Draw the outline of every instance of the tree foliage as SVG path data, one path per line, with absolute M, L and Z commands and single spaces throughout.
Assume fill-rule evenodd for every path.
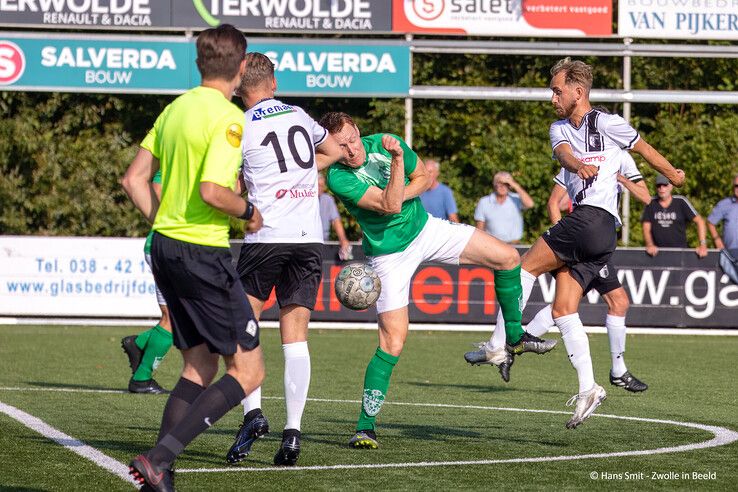
M 117 236 L 144 235 L 149 227 L 121 191 L 118 181 L 135 152 L 138 143 L 171 97 L 161 96 L 0 92 L 0 234 L 27 234 Z M 441 179 L 454 190 L 462 220 L 471 224 L 477 199 L 491 192 L 492 175 L 499 170 L 509 170 L 535 200 L 534 208 L 525 212 L 525 242 L 530 242 L 549 226 L 545 206 L 558 167 L 551 157 L 547 128 L 556 117 L 549 103 L 542 102 L 414 99 L 413 147 L 422 158 L 435 157 L 441 161 Z M 730 177 L 738 171 L 738 113 L 735 105 L 669 104 L 633 104 L 631 122 L 643 137 L 677 166 L 686 170 L 688 181 L 680 193 L 687 195 L 701 214 L 707 215 L 714 204 L 729 193 Z M 556 60 L 550 57 L 517 56 L 415 54 L 413 84 L 422 85 L 548 87 L 549 68 Z M 738 59 L 708 59 L 634 58 L 631 83 L 634 89 L 735 90 L 738 85 Z M 406 121 L 403 99 L 284 98 L 303 107 L 317 120 L 326 111 L 342 110 L 354 116 L 363 134 L 390 132 L 403 135 Z M 616 89 L 622 87 L 621 58 L 583 58 L 595 67 L 595 87 Z M 640 204 L 631 203 L 631 244 L 641 244 Z M 349 238 L 359 239 L 358 224 L 344 213 Z M 653 191 L 653 173 L 645 163 L 638 162 Z M 608 111 L 622 113 L 620 104 L 608 104 Z M 242 233 L 241 223 L 234 220 L 234 236 Z

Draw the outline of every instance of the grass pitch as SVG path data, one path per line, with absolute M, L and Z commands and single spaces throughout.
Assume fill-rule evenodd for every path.
M 609 353 L 606 335 L 590 335 L 597 380 L 608 392 L 608 398 L 593 417 L 575 431 L 563 427 L 573 409 L 563 405 L 577 389 L 575 374 L 561 345 L 545 357 L 528 354 L 516 359 L 510 384 L 503 383 L 494 367 L 468 367 L 461 355 L 485 335 L 477 333 L 411 332 L 403 354 L 394 372 L 388 398 L 378 420 L 379 450 L 350 450 L 346 445 L 358 415 L 364 369 L 376 346 L 376 333 L 368 331 L 315 330 L 311 332 L 312 382 L 304 418 L 300 466 L 321 468 L 270 470 L 284 422 L 282 379 L 283 363 L 278 331 L 264 328 L 262 338 L 267 368 L 263 406 L 273 432 L 255 444 L 251 455 L 241 466 L 227 467 L 224 457 L 242 417 L 236 408 L 192 444 L 178 460 L 177 487 L 181 490 L 421 490 L 510 488 L 527 490 L 544 489 L 687 489 L 734 490 L 738 479 L 738 444 L 654 455 L 647 450 L 697 444 L 714 438 L 709 431 L 670 423 L 608 418 L 598 414 L 703 424 L 738 431 L 736 364 L 738 360 L 738 337 L 699 337 L 642 335 L 628 336 L 626 358 L 630 370 L 650 385 L 648 392 L 636 395 L 608 385 Z M 124 392 L 130 373 L 119 339 L 140 330 L 102 327 L 0 326 L 0 401 L 28 413 L 122 463 L 152 446 L 167 396 L 132 395 Z M 0 413 L 0 490 L 132 490 L 132 486 L 106 470 Z M 172 351 L 155 376 L 164 387 L 173 387 L 181 364 L 179 353 Z M 617 453 L 641 450 L 644 454 L 551 461 L 551 457 Z M 536 462 L 514 461 L 542 457 Z M 566 413 L 530 412 L 540 410 Z

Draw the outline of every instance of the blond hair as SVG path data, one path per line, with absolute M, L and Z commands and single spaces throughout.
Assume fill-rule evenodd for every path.
M 570 85 L 581 85 L 588 94 L 591 89 L 593 80 L 592 67 L 584 62 L 577 60 L 573 60 L 569 57 L 566 57 L 555 64 L 551 69 L 551 77 L 555 76 L 562 71 L 565 72 L 565 84 Z

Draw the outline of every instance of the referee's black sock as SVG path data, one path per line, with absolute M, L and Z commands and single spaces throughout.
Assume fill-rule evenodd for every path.
M 181 377 L 173 389 L 165 406 L 162 418 L 159 434 L 157 438 L 157 443 L 176 425 L 180 422 L 185 415 L 191 404 L 204 392 L 206 388 L 185 378 Z
M 157 466 L 171 466 L 175 459 L 192 440 L 216 422 L 229 411 L 241 402 L 246 395 L 237 380 L 226 373 L 221 379 L 207 388 L 190 406 L 187 412 L 182 419 L 168 434 L 164 436 L 154 448 L 147 453 L 149 460 Z

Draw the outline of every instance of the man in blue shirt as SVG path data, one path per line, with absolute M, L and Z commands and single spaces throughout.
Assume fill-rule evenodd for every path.
M 708 217 L 708 227 L 717 248 L 720 249 L 726 249 L 731 253 L 734 258 L 738 257 L 738 174 L 733 176 L 732 185 L 732 196 L 723 199 L 717 203 Z M 717 226 L 723 221 L 723 225 L 722 238 L 718 233 Z
M 509 172 L 497 172 L 493 179 L 494 192 L 480 199 L 475 210 L 474 218 L 476 222 L 476 227 L 505 242 L 512 243 L 519 243 L 523 235 L 523 222 L 522 211 L 531 208 L 535 203 L 530 196 L 512 177 Z
M 440 165 L 436 160 L 428 159 L 425 163 L 431 182 L 429 189 L 420 195 L 421 201 L 426 211 L 435 217 L 458 223 L 459 222 L 456 203 L 451 189 L 438 181 L 440 170 Z

